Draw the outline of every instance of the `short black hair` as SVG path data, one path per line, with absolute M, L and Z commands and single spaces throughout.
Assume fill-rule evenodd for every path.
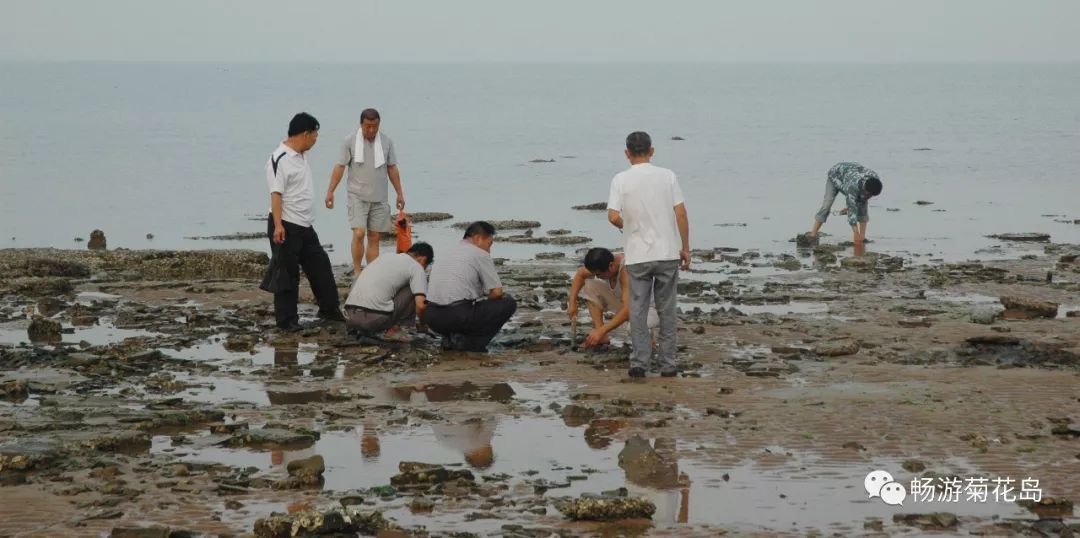
M 596 247 L 590 249 L 586 254 L 584 260 L 584 265 L 587 270 L 593 273 L 597 273 L 607 271 L 614 259 L 613 253 L 608 249 L 600 247 Z
M 432 246 L 425 242 L 416 242 L 408 249 L 407 253 L 416 256 L 421 256 L 426 257 L 428 265 L 434 261 L 434 252 Z
M 485 221 L 477 221 L 472 223 L 467 227 L 463 237 L 467 239 L 475 236 L 479 236 L 485 238 L 490 237 L 495 235 L 496 231 L 495 227 L 491 224 Z
M 372 108 L 368 108 L 363 110 L 361 114 L 361 122 L 366 121 L 380 121 L 380 114 L 376 109 Z
M 312 131 L 317 131 L 320 129 L 320 125 L 316 118 L 306 112 L 302 112 L 295 115 L 289 123 L 288 136 L 291 137 Z
M 876 177 L 871 176 L 865 181 L 864 185 L 864 189 L 872 195 L 877 197 L 882 191 L 883 185 L 880 179 Z
M 646 132 L 640 131 L 635 131 L 627 136 L 626 141 L 626 148 L 632 156 L 646 156 L 652 147 L 651 137 Z

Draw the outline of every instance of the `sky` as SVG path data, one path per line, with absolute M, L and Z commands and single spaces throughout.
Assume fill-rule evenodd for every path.
M 1080 62 L 1080 0 L 381 0 L 0 0 L 0 60 L 48 61 L 360 62 L 1010 62 Z

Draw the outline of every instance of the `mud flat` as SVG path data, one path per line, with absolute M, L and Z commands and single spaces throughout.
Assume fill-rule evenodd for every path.
M 304 332 L 285 334 L 273 330 L 270 297 L 256 289 L 267 255 L 248 251 L 71 251 L 36 249 L 0 251 L 0 494 L 0 535 L 50 536 L 321 535 L 445 536 L 740 535 L 919 535 L 923 533 L 1067 536 L 1080 531 L 1071 504 L 1080 494 L 1080 316 L 1080 246 L 1045 244 L 1038 255 L 1008 260 L 943 265 L 883 253 L 854 258 L 848 249 L 820 244 L 811 252 L 741 252 L 725 248 L 694 251 L 695 265 L 680 284 L 680 377 L 628 381 L 626 335 L 619 332 L 605 349 L 572 351 L 565 309 L 572 259 L 500 265 L 505 286 L 519 301 L 519 312 L 488 355 L 446 353 L 426 335 L 407 345 L 352 340 L 340 324 L 312 324 Z M 941 487 L 953 478 L 990 480 L 987 502 L 909 495 L 903 506 L 889 506 L 864 491 L 864 476 L 880 468 L 908 488 L 916 478 Z M 1041 501 L 1022 500 L 1021 480 L 1037 479 Z M 1010 494 L 995 498 L 993 480 L 1014 479 Z M 314 305 L 305 304 L 301 315 L 314 321 Z

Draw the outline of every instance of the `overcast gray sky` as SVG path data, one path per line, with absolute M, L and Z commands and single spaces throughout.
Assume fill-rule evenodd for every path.
M 1080 0 L 409 0 L 0 0 L 0 60 L 108 60 L 397 62 L 402 61 L 678 61 L 775 62 L 1080 61 Z

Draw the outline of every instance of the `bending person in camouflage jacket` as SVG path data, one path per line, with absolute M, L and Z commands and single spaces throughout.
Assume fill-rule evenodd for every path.
M 816 215 L 810 234 L 815 236 L 829 216 L 831 208 L 838 193 L 843 193 L 846 200 L 846 207 L 839 213 L 845 215 L 853 232 L 853 241 L 857 247 L 861 247 L 866 236 L 866 231 L 869 218 L 868 211 L 868 200 L 882 192 L 882 183 L 877 173 L 858 163 L 843 162 L 835 165 L 830 169 L 827 176 L 825 197 L 822 205 Z

